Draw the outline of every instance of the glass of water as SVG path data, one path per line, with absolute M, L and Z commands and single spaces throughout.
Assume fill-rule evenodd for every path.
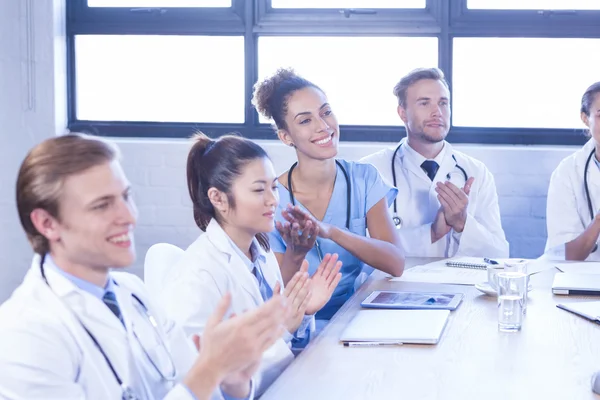
M 515 332 L 521 330 L 523 318 L 523 301 L 527 288 L 527 274 L 520 272 L 505 271 L 498 274 L 498 326 L 500 331 L 505 332 Z
M 527 305 L 529 285 L 529 276 L 527 271 L 527 267 L 529 262 L 528 260 L 518 260 L 512 261 L 512 260 L 504 263 L 504 270 L 510 272 L 514 272 L 521 273 L 525 274 L 526 278 L 526 289 L 524 293 L 522 306 L 523 308 L 523 314 L 526 314 L 527 309 Z

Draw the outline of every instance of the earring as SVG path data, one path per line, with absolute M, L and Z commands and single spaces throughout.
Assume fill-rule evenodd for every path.
M 292 143 L 290 143 L 289 145 L 290 147 L 294 147 L 296 146 Z

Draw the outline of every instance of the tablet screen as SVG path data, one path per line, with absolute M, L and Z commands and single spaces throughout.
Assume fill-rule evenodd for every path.
M 391 305 L 398 304 L 407 306 L 411 305 L 418 306 L 433 306 L 431 305 L 445 306 L 449 305 L 455 295 L 453 294 L 442 294 L 420 293 L 392 292 L 380 292 L 376 297 L 371 300 L 371 303 Z

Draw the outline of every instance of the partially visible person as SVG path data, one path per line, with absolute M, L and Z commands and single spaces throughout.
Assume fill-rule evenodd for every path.
M 563 160 L 553 172 L 548 190 L 546 220 L 547 224 L 548 236 L 544 255 L 549 258 L 583 261 L 599 261 L 598 240 L 600 233 L 600 155 L 600 82 L 596 82 L 589 87 L 582 96 L 580 111 L 580 116 L 582 121 L 588 129 L 590 138 L 583 147 Z

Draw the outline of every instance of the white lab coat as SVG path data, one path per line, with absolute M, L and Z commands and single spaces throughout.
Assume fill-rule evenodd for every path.
M 493 176 L 482 162 L 453 149 L 449 143 L 445 142 L 444 155 L 433 183 L 423 170 L 406 156 L 405 150 L 408 145 L 403 138 L 401 147 L 396 156 L 395 163 L 398 194 L 396 199 L 398 215 L 402 220 L 401 229 L 397 230 L 407 256 L 436 257 L 470 256 L 487 257 L 509 257 L 509 248 L 501 223 L 496 189 Z M 465 183 L 463 175 L 456 166 L 457 162 L 466 171 L 467 176 L 476 178 L 470 190 L 467 218 L 463 232 L 459 234 L 452 230 L 443 238 L 431 244 L 431 227 L 440 205 L 435 188 L 438 181 L 444 182 L 448 173 L 451 173 L 451 181 L 461 189 Z M 393 186 L 391 163 L 396 145 L 365 157 L 360 161 L 373 164 L 388 183 Z M 393 203 L 389 212 L 393 213 Z M 456 157 L 456 163 L 451 155 Z
M 241 314 L 264 303 L 254 276 L 234 248 L 229 238 L 217 222 L 213 219 L 203 234 L 187 248 L 165 283 L 165 289 L 162 295 L 168 315 L 181 325 L 188 336 L 202 333 L 208 319 L 215 309 L 221 298 L 228 292 L 232 294 L 232 304 L 229 313 Z M 264 353 L 260 368 L 255 377 L 257 395 L 261 395 L 294 359 L 290 346 L 283 338 L 278 340 Z M 283 283 L 277 260 L 270 250 L 266 254 L 266 262 L 262 269 L 263 275 L 272 289 L 277 282 Z
M 548 237 L 545 250 L 545 257 L 553 259 L 565 259 L 565 244 L 577 238 L 589 225 L 592 220 L 590 214 L 584 186 L 584 176 L 585 164 L 590 153 L 594 149 L 595 141 L 591 138 L 584 146 L 573 154 L 562 160 L 551 176 L 547 200 L 547 223 Z M 592 157 L 588 170 L 588 182 L 594 215 L 599 212 L 600 205 L 600 172 Z M 587 261 L 600 261 L 600 249 L 588 256 Z
M 178 372 L 177 382 L 186 374 L 196 358 L 197 351 L 179 327 L 164 319 L 148 298 L 142 281 L 132 274 L 115 272 L 110 273 L 116 283 L 114 290 L 127 326 L 127 330 L 101 300 L 82 290 L 52 268 L 43 268 L 51 288 L 43 281 L 39 267 L 40 257 L 35 255 L 33 263 L 23 282 L 0 308 L 0 399 L 91 400 L 121 399 L 122 391 L 103 356 L 81 325 L 77 318 L 89 329 L 98 341 L 124 383 L 133 385 L 146 393 L 135 392 L 144 399 L 192 400 L 190 393 L 181 385 L 163 380 L 148 362 L 137 341 L 132 338 L 131 319 L 141 315 L 135 307 L 131 294 L 136 294 L 156 319 L 159 325 L 158 331 L 171 351 L 171 355 Z M 215 393 L 214 398 L 221 398 L 220 394 Z

